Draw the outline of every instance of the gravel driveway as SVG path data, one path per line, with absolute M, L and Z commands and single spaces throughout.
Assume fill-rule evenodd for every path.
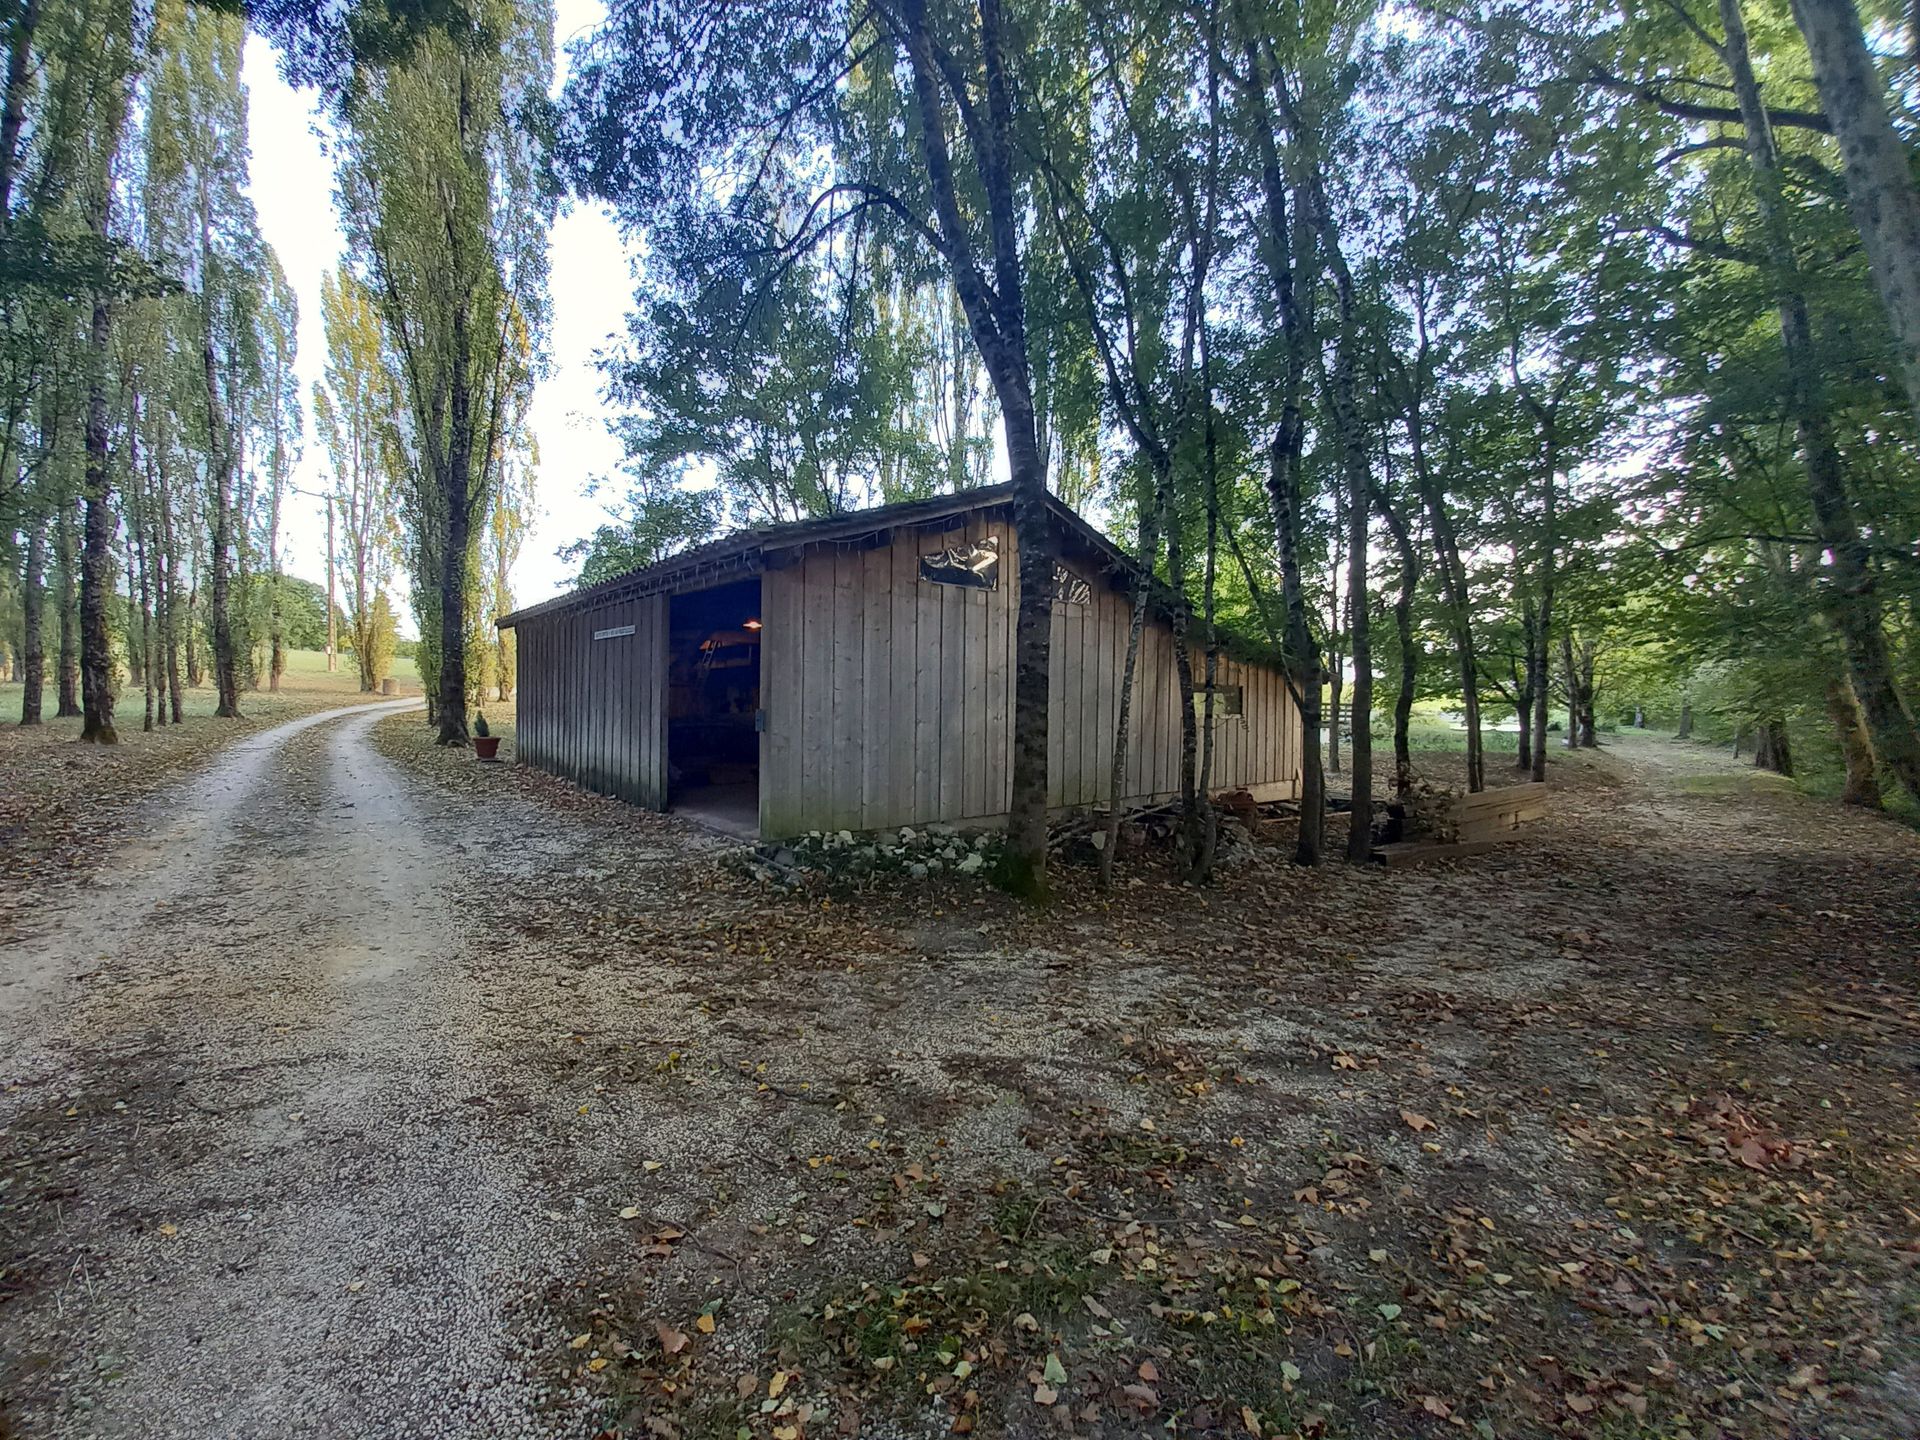
M 567 1263 L 571 1229 L 542 1193 L 524 1124 L 489 1100 L 507 1066 L 478 1045 L 486 1014 L 459 936 L 464 854 L 488 842 L 475 806 L 417 789 L 367 739 L 389 705 L 309 716 L 234 746 L 192 784 L 151 804 L 144 833 L 81 895 L 44 916 L 40 934 L 0 951 L 0 1213 L 7 1264 L 0 1299 L 0 1434 L 133 1436 L 515 1436 L 583 1432 L 579 1397 L 544 1394 L 527 1376 L 524 1301 Z M 515 815 L 513 844 L 538 847 L 547 821 Z

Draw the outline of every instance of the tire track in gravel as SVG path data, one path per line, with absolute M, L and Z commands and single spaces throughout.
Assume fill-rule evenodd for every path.
M 502 1083 L 505 1060 L 486 1051 L 486 1022 L 460 940 L 461 855 L 477 824 L 471 803 L 422 794 L 367 742 L 386 705 L 305 718 L 237 745 L 173 800 L 177 809 L 83 898 L 48 917 L 42 939 L 0 951 L 0 1133 L 7 1161 L 0 1203 L 7 1282 L 0 1291 L 0 1416 L 25 1436 L 534 1436 L 583 1430 L 569 1397 L 541 1394 L 515 1336 L 518 1307 L 568 1261 L 568 1228 L 553 1221 L 521 1140 L 479 1100 Z

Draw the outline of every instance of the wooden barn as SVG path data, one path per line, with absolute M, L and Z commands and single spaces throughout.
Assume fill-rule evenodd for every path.
M 980 827 L 1004 820 L 1010 801 L 1014 628 L 1018 574 L 1008 485 L 793 524 L 748 530 L 500 619 L 518 632 L 517 759 L 646 807 L 683 811 L 738 834 L 777 838 L 812 830 L 868 830 L 940 822 Z M 1061 544 L 1051 641 L 1049 801 L 1058 810 L 1105 805 L 1129 625 L 1133 561 L 1057 500 Z M 1298 794 L 1300 719 L 1277 667 L 1223 657 L 1216 691 L 1214 785 L 1276 800 Z M 1141 642 L 1123 804 L 1147 805 L 1177 794 L 1181 734 L 1171 626 L 1155 616 Z

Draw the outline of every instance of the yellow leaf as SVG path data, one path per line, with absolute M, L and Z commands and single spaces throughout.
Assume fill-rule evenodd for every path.
M 701 1314 L 696 1321 L 696 1328 L 700 1333 L 710 1335 L 714 1333 L 716 1327 L 716 1323 L 713 1316 L 709 1314 Z
M 769 1397 L 777 1399 L 783 1392 L 788 1382 L 788 1373 L 783 1370 L 775 1372 L 768 1386 Z

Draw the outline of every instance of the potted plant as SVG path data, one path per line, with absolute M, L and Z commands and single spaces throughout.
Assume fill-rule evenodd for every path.
M 473 740 L 473 745 L 478 759 L 484 761 L 496 761 L 500 738 L 491 735 L 483 712 L 476 712 Z

